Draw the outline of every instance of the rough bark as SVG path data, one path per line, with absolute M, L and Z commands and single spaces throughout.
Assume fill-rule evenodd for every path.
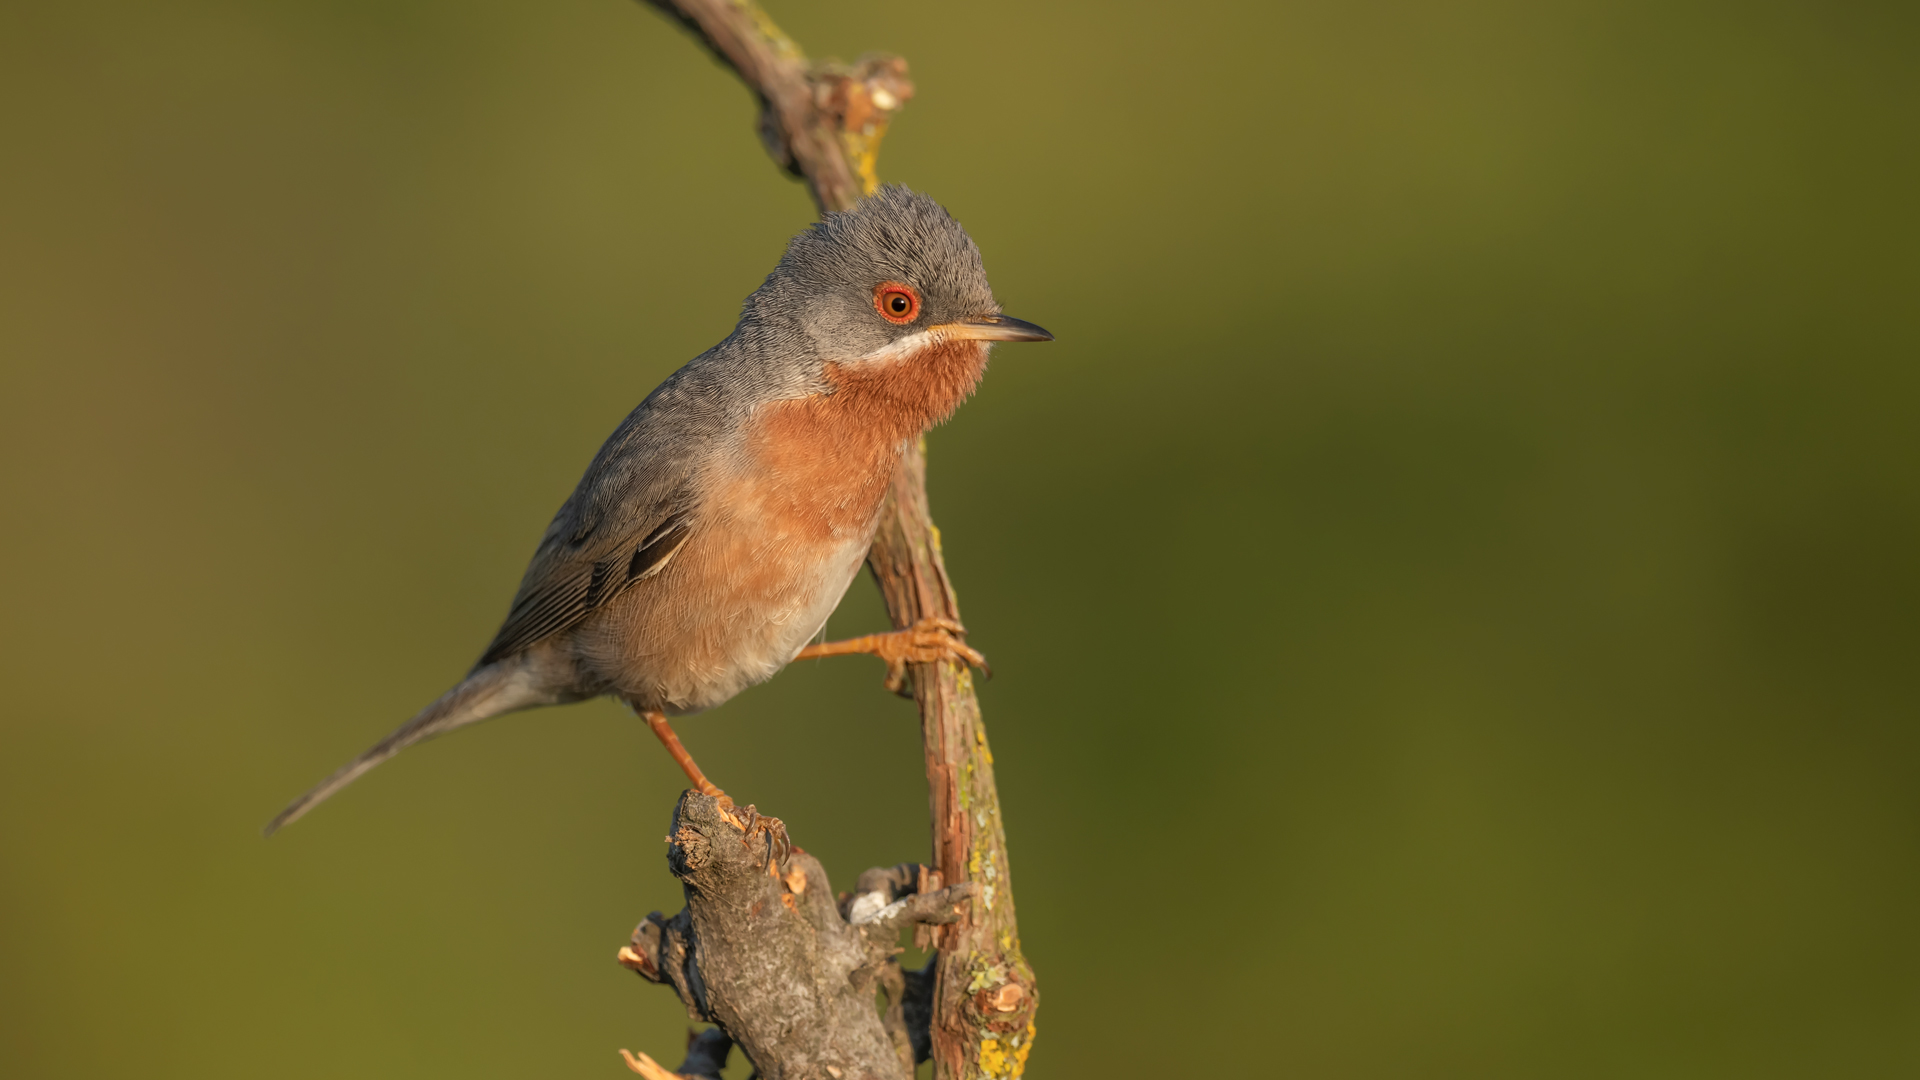
M 798 848 L 784 867 L 774 852 L 772 869 L 752 840 L 767 833 L 750 809 L 745 820 L 731 819 L 701 795 L 682 796 L 669 837 L 669 866 L 686 886 L 689 907 L 671 920 L 651 915 L 620 956 L 649 980 L 672 983 L 694 1018 L 720 1025 L 693 1038 L 680 1075 L 718 1075 L 730 1042 L 740 1044 L 762 1077 L 847 1077 L 911 1075 L 913 1061 L 932 1058 L 936 1080 L 1019 1077 L 1031 1047 L 1038 996 L 1033 973 L 1021 950 L 992 757 L 969 670 L 954 662 L 913 665 L 913 696 L 920 708 L 932 827 L 932 863 L 868 871 L 838 909 L 830 902 L 824 869 Z M 875 158 L 889 121 L 914 93 L 904 59 L 869 55 L 852 66 L 810 62 L 751 0 L 644 0 L 679 21 L 740 76 L 761 103 L 760 136 L 775 162 L 806 181 L 822 211 L 847 209 L 876 187 Z M 868 561 L 896 627 L 905 628 L 927 615 L 961 619 L 926 496 L 924 442 L 905 449 Z M 892 955 L 900 928 L 910 924 L 935 957 L 923 972 L 902 971 Z M 628 1060 L 638 1072 L 672 1076 L 641 1054 Z M 889 1000 L 884 1018 L 874 1006 L 880 992 Z
M 669 869 L 683 883 L 688 906 L 671 919 L 651 912 L 619 954 L 621 962 L 652 982 L 673 986 L 693 1019 L 719 1026 L 692 1039 L 679 1076 L 718 1076 L 729 1044 L 738 1045 L 765 1080 L 904 1080 L 912 1075 L 916 1058 L 906 978 L 895 960 L 903 927 L 954 922 L 977 888 L 970 883 L 934 889 L 917 865 L 862 874 L 858 891 L 835 901 L 824 867 L 801 849 L 787 849 L 783 828 L 752 810 L 727 809 L 714 798 L 687 791 L 678 804 L 667 840 Z M 875 1008 L 880 992 L 888 998 L 885 1016 Z M 639 1054 L 629 1060 L 652 1063 Z
M 1017 1077 L 1022 1073 L 1035 1031 L 1034 1016 L 1038 1003 L 1035 976 L 1020 947 L 1006 842 L 989 746 L 969 668 L 952 662 L 913 666 L 913 689 L 921 714 L 932 826 L 933 866 L 940 882 L 978 884 L 961 920 L 927 931 L 920 940 L 936 948 L 931 1037 L 936 1078 Z M 869 566 L 881 588 L 894 623 L 904 628 L 926 615 L 960 619 L 957 600 L 944 566 L 939 529 L 932 523 L 926 497 L 924 442 L 909 446 L 895 478 L 886 512 L 869 556 Z

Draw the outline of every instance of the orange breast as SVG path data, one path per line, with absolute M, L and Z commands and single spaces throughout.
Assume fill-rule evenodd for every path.
M 986 353 L 983 343 L 959 341 L 883 364 L 827 366 L 834 392 L 765 405 L 750 421 L 744 454 L 730 475 L 716 477 L 693 535 L 660 576 L 627 592 L 587 648 L 615 685 L 635 703 L 677 713 L 709 708 L 776 673 L 823 625 L 861 565 L 903 442 L 945 417 L 971 392 L 984 370 Z

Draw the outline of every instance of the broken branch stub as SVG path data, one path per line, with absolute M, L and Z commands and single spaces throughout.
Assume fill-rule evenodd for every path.
M 714 798 L 688 791 L 681 798 L 667 839 L 669 868 L 683 885 L 688 905 L 671 919 L 652 912 L 618 953 L 619 962 L 648 980 L 673 987 L 693 1020 L 714 1023 L 721 1034 L 691 1045 L 682 1076 L 723 1067 L 729 1045 L 738 1045 L 764 1080 L 812 1078 L 823 1075 L 878 1080 L 906 1080 L 931 1046 L 927 1002 L 913 1002 L 912 987 L 924 983 L 898 966 L 899 938 L 906 927 L 954 922 L 977 890 L 969 883 L 922 893 L 914 890 L 915 873 L 876 881 L 873 870 L 862 876 L 861 890 L 836 903 L 824 867 L 797 847 L 783 867 L 780 843 L 766 830 L 755 830 Z M 658 1065 L 643 1055 L 628 1055 L 638 1072 Z M 875 1008 L 879 992 L 888 997 L 885 1015 Z

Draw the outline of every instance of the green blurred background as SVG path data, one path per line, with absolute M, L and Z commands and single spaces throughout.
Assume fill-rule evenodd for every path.
M 1055 330 L 1056 345 L 1003 350 L 979 397 L 932 438 L 932 496 L 971 628 L 1000 673 L 986 688 L 1027 946 L 1044 982 L 1034 1077 L 1879 1077 L 1920 1072 L 1920 25 L 1914 5 L 1802 2 L 882 4 L 776 0 L 771 12 L 815 55 L 902 52 L 921 90 L 883 149 L 882 174 L 936 194 L 973 230 L 1007 310 Z M 677 1060 L 685 1015 L 611 959 L 643 913 L 680 905 L 659 841 L 680 781 L 640 724 L 605 702 L 511 718 L 408 753 L 270 843 L 260 823 L 458 678 L 494 629 L 539 532 L 605 434 L 666 373 L 719 338 L 812 207 L 763 157 L 748 95 L 673 26 L 628 0 L 106 3 L 10 3 L 0 15 L 0 673 L 0 1072 L 10 1077 L 622 1077 L 618 1046 Z M 805 664 L 681 730 L 725 785 L 785 819 L 845 888 L 863 867 L 924 856 L 927 832 L 915 717 L 866 660 Z M 863 580 L 832 629 L 877 629 L 883 613 Z

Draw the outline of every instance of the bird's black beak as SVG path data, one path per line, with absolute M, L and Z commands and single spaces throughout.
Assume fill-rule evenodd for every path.
M 1053 340 L 1053 335 L 1038 325 L 1015 318 L 997 314 L 966 318 L 932 328 L 946 337 L 975 340 L 1019 342 Z

